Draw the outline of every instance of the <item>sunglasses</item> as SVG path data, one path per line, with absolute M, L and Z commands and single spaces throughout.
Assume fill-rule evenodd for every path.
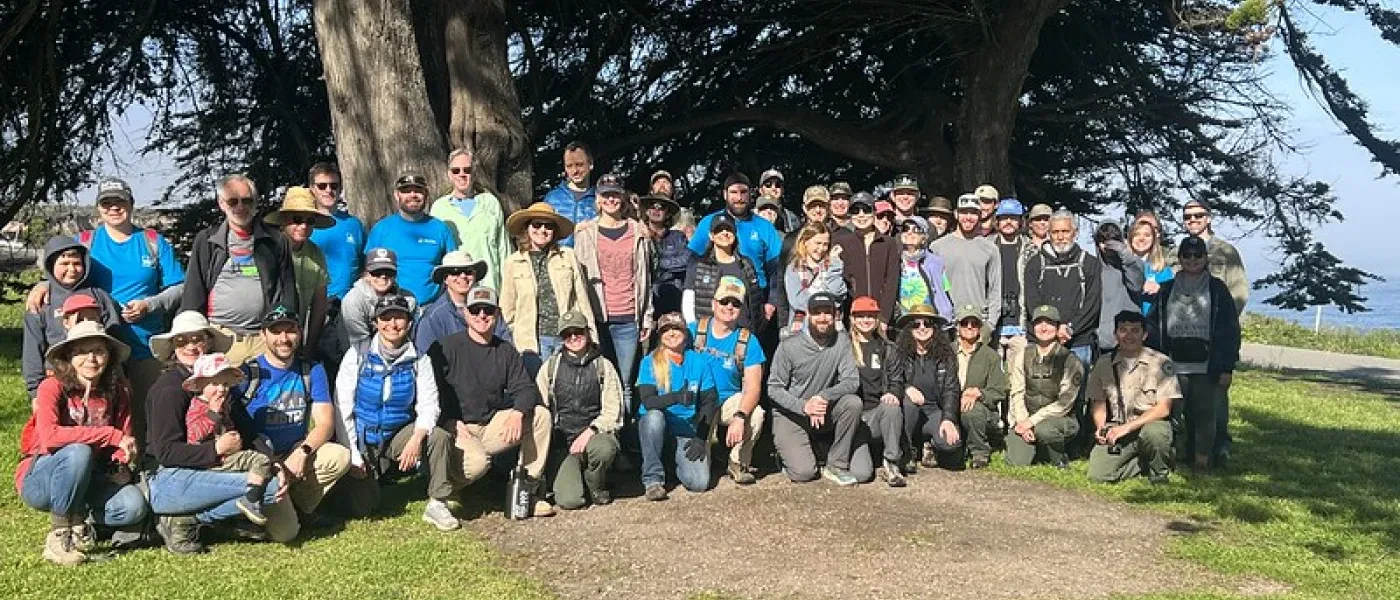
M 396 306 L 396 309 L 400 308 L 403 310 L 397 310 L 380 314 L 375 318 L 379 321 L 388 321 L 397 319 L 404 320 L 408 320 L 409 316 L 406 307 L 400 307 Z
M 556 224 L 551 221 L 531 221 L 528 226 L 533 229 L 544 229 L 550 231 L 554 231 L 556 228 Z
M 900 233 L 917 233 L 921 234 L 925 233 L 924 230 L 915 225 L 905 224 L 900 227 Z
M 301 225 L 307 225 L 312 224 L 316 221 L 313 217 L 301 215 L 294 215 L 287 217 L 288 224 Z
M 874 214 L 874 208 L 864 204 L 857 204 L 850 207 L 849 212 L 852 214 Z
M 191 335 L 177 335 L 172 337 L 172 342 L 177 346 L 181 346 L 193 344 L 204 344 L 208 342 L 208 338 L 202 334 L 193 334 Z
M 445 271 L 445 277 L 453 277 L 465 275 L 475 275 L 474 271 L 471 269 L 453 269 Z
M 481 316 L 487 316 L 494 315 L 496 311 L 495 307 L 483 305 L 473 305 L 475 306 L 470 306 L 466 309 L 471 315 L 480 317 Z
M 782 188 L 783 184 L 779 182 L 766 182 L 762 184 L 762 187 L 769 188 Z
M 980 329 L 982 324 L 978 321 L 973 319 L 969 319 L 961 322 L 959 324 L 960 327 L 965 328 Z
M 318 182 L 314 184 L 316 189 L 324 191 L 327 190 L 337 190 L 341 187 L 339 182 Z
M 469 175 L 472 174 L 472 167 L 453 167 L 449 169 L 450 174 L 457 175 L 465 174 Z
M 1180 259 L 1202 259 L 1206 258 L 1206 253 L 1198 252 L 1190 252 L 1186 253 L 1180 253 L 1179 256 Z
M 734 308 L 738 308 L 742 307 L 742 301 L 734 298 L 725 298 L 717 301 L 722 306 L 730 307 Z
M 727 233 L 733 235 L 736 233 L 733 229 L 726 227 L 715 229 L 712 230 L 712 235 L 717 235 L 723 233 Z
M 1185 213 L 1184 216 L 1185 220 L 1190 221 L 1205 219 L 1210 215 L 1206 212 L 1194 212 L 1192 213 Z
M 384 269 L 369 272 L 369 276 L 373 278 L 384 279 L 392 279 L 396 275 L 395 271 Z
M 560 337 L 564 339 L 567 339 L 575 337 L 584 337 L 588 335 L 587 330 L 579 329 L 571 329 L 563 332 Z
M 230 207 L 245 206 L 254 206 L 256 202 L 256 199 L 249 197 L 231 197 L 225 199 L 225 203 Z
M 119 210 L 126 210 L 128 206 L 126 202 L 119 200 L 104 200 L 99 203 L 99 208 L 106 211 Z
M 920 318 L 910 320 L 909 325 L 914 329 L 934 328 L 931 319 Z

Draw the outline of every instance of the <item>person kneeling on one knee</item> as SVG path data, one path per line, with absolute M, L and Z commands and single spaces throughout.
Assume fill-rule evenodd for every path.
M 1041 460 L 1062 467 L 1067 466 L 1066 443 L 1079 432 L 1079 424 L 1071 414 L 1084 374 L 1084 368 L 1068 349 L 1060 344 L 1057 337 L 1061 323 L 1059 311 L 1052 306 L 1042 305 L 1032 311 L 1032 326 L 1035 342 L 1024 350 L 1021 356 L 1012 356 L 1009 360 L 1011 435 L 1007 436 L 1006 462 L 1011 465 L 1026 466 Z
M 414 345 L 409 335 L 412 318 L 412 300 L 393 292 L 376 298 L 371 317 L 378 333 L 358 342 L 343 355 L 336 380 L 336 397 L 339 416 L 338 438 L 349 442 L 352 464 L 337 493 L 354 507 L 349 511 L 359 517 L 372 511 L 379 502 L 379 485 L 396 474 L 412 475 L 426 465 L 429 498 L 421 519 L 441 531 L 455 530 L 461 525 L 446 503 L 463 483 L 450 469 L 449 452 L 452 437 L 437 424 L 441 413 L 438 389 L 430 357 Z
M 717 413 L 717 393 L 709 361 L 705 355 L 687 348 L 687 327 L 683 317 L 675 312 L 659 316 L 656 326 L 660 337 L 659 346 L 640 362 L 637 387 L 640 404 L 638 428 L 643 460 L 641 477 L 647 499 L 657 501 L 667 499 L 663 451 L 668 443 L 673 444 L 677 478 L 690 492 L 701 492 L 710 488 L 709 443 L 710 429 Z
M 1087 390 L 1095 431 L 1096 444 L 1089 458 L 1089 478 L 1101 482 L 1120 482 L 1144 473 L 1153 484 L 1167 483 L 1172 453 L 1172 430 L 1169 419 L 1173 404 L 1183 398 L 1174 365 L 1168 356 L 1144 346 L 1146 335 L 1146 319 L 1135 311 L 1122 311 L 1114 318 L 1117 349 L 1099 358 L 1089 375 Z
M 568 510 L 581 509 L 590 499 L 594 505 L 606 505 L 612 501 L 607 484 L 607 475 L 620 448 L 617 432 L 622 426 L 623 408 L 622 387 L 616 367 L 601 352 L 590 336 L 589 323 L 582 313 L 571 311 L 560 317 L 558 333 L 563 349 L 549 357 L 537 375 L 536 383 L 545 406 L 552 410 L 554 421 L 548 463 L 553 469 L 553 492 L 556 506 Z

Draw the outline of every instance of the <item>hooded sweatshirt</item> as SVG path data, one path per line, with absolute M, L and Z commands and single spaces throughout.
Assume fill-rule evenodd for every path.
M 357 281 L 344 296 L 341 306 L 342 323 L 348 348 L 373 336 L 376 332 L 373 314 L 374 306 L 380 296 L 364 279 Z M 406 297 L 410 314 L 415 314 L 417 306 L 416 298 L 409 292 L 396 285 L 390 290 Z M 419 345 L 420 349 L 428 345 Z
M 1120 241 L 1110 241 L 1105 243 L 1105 250 L 1101 252 L 1102 272 L 1102 294 L 1101 311 L 1097 331 L 1099 348 L 1109 349 L 1117 347 L 1114 320 L 1117 314 L 1123 311 L 1139 313 L 1143 300 L 1142 290 L 1145 279 L 1144 263 Z
M 1070 327 L 1071 337 L 1065 347 L 1072 348 L 1090 344 L 1098 331 L 1102 302 L 1102 267 L 1099 258 L 1086 253 L 1076 244 L 1064 253 L 1057 253 L 1051 244 L 1046 244 L 1037 255 L 1027 262 L 1024 278 L 1026 306 L 1022 308 L 1027 315 L 1037 306 L 1048 305 L 1058 309 L 1062 323 Z
M 122 328 L 121 309 L 107 292 L 89 284 L 88 275 L 91 271 L 90 255 L 86 247 L 70 236 L 55 236 L 45 245 L 42 266 L 49 285 L 48 301 L 42 306 L 39 313 L 25 313 L 23 321 L 22 368 L 29 396 L 33 398 L 47 371 L 45 355 L 51 346 L 64 340 L 67 334 L 60 312 L 65 301 L 74 294 L 85 294 L 95 298 L 99 307 L 99 321 L 107 328 L 118 334 Z M 54 275 L 54 265 L 60 254 L 69 250 L 81 251 L 84 267 L 82 276 L 73 285 L 63 285 Z M 124 343 L 133 344 L 128 331 L 126 335 L 119 335 Z
M 769 395 L 778 410 L 793 418 L 805 419 L 804 406 L 812 396 L 820 396 L 830 403 L 834 403 L 841 398 L 859 392 L 860 376 L 848 336 L 836 330 L 825 345 L 812 336 L 809 321 L 800 334 L 792 336 L 779 345 L 772 363 L 768 383 Z

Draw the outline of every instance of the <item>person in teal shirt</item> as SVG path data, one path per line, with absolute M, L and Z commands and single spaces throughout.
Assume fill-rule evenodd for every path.
M 782 248 L 782 239 L 773 224 L 762 218 L 756 217 L 752 210 L 749 179 L 741 173 L 734 173 L 727 178 L 724 189 L 726 207 L 703 218 L 697 226 L 689 244 L 690 251 L 698 256 L 703 256 L 709 245 L 711 224 L 717 214 L 727 212 L 735 222 L 739 254 L 749 259 L 755 267 L 758 287 L 766 291 L 769 287 L 769 281 L 779 277 L 779 258 Z M 764 308 L 764 319 L 772 319 L 775 309 L 770 301 Z
M 339 207 L 341 179 L 338 169 L 333 163 L 318 163 L 310 169 L 308 185 L 315 196 L 318 205 L 336 221 L 332 227 L 312 230 L 310 241 L 321 250 L 326 260 L 329 276 L 327 294 L 333 303 L 342 300 L 359 278 L 365 240 L 365 231 L 363 221 Z
M 642 481 L 647 499 L 655 501 L 667 499 L 663 451 L 668 443 L 673 444 L 677 476 L 690 492 L 706 491 L 710 486 L 709 446 L 710 427 L 716 417 L 717 397 L 710 360 L 706 355 L 687 348 L 688 332 L 683 316 L 673 312 L 661 316 L 657 321 L 660 343 L 654 351 L 641 361 L 637 384 L 639 407 L 638 431 L 642 450 Z
M 366 242 L 366 248 L 390 248 L 396 252 L 398 260 L 398 285 L 412 293 L 421 306 L 429 303 L 441 293 L 441 285 L 431 279 L 432 270 L 448 252 L 456 250 L 458 245 L 450 227 L 442 221 L 428 215 L 426 199 L 427 187 L 426 178 L 420 173 L 405 173 L 396 180 L 395 197 L 399 211 L 375 224 Z

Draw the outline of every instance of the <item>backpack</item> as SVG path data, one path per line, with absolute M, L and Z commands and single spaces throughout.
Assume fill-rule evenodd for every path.
M 545 374 L 545 389 L 552 395 L 554 392 L 554 377 L 557 372 L 558 365 L 563 353 L 557 352 L 552 355 L 543 368 Z M 604 371 L 597 366 L 600 357 L 588 362 L 588 365 L 593 371 L 599 383 L 600 389 L 604 389 Z
M 247 363 L 248 373 L 247 386 L 244 393 L 244 398 L 250 400 L 254 398 L 263 378 L 262 369 L 259 362 L 255 358 Z M 307 360 L 297 360 L 301 377 L 307 394 L 308 404 L 312 403 L 310 396 L 312 388 L 311 377 L 312 363 Z
M 738 328 L 739 338 L 736 342 L 732 357 L 736 362 L 740 370 L 742 370 L 746 354 L 747 346 L 751 338 L 751 334 L 748 328 Z M 696 338 L 694 342 L 694 349 L 697 351 L 702 351 L 706 348 L 708 339 L 708 332 L 710 321 L 710 317 L 703 317 L 698 322 Z
M 156 230 L 149 228 L 141 228 L 146 243 L 149 256 L 153 258 L 153 264 L 157 274 L 157 284 L 159 287 L 162 277 L 159 255 L 159 235 Z M 78 237 L 78 241 L 86 248 L 90 250 L 94 236 L 94 230 L 84 230 L 79 232 Z
M 1084 270 L 1084 261 L 1085 253 L 1082 248 L 1076 262 L 1069 264 L 1071 265 L 1057 266 L 1054 269 L 1067 273 L 1072 268 L 1077 272 L 1080 291 L 1078 306 L 1082 308 L 1087 292 L 1087 279 Z M 1037 285 L 1042 285 L 1047 268 L 1044 256 L 1043 254 L 1038 276 Z

